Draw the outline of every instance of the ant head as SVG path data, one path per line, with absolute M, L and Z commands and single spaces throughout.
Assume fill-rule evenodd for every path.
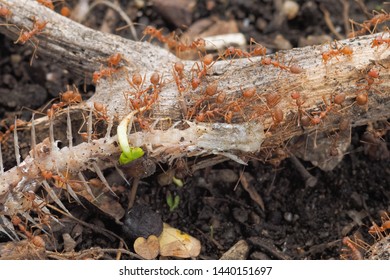
M 377 69 L 373 68 L 372 68 L 368 71 L 367 75 L 372 78 L 379 78 L 379 71 Z
M 300 93 L 296 91 L 295 91 L 291 93 L 291 97 L 295 100 L 299 99 L 300 97 Z
M 155 28 L 152 26 L 148 26 L 144 29 L 143 34 L 146 35 L 152 35 L 156 32 L 156 28 Z

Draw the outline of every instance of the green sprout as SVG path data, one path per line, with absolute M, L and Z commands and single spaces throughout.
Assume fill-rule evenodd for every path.
M 172 195 L 169 191 L 166 197 L 166 201 L 169 207 L 170 212 L 172 212 L 178 207 L 180 202 L 180 198 L 179 195 L 175 195 L 174 199 Z
M 183 187 L 184 185 L 183 181 L 182 180 L 177 178 L 174 176 L 172 178 L 172 182 L 179 188 Z
M 143 156 L 144 155 L 144 151 L 139 147 L 130 147 L 127 135 L 127 129 L 132 123 L 133 118 L 136 113 L 140 111 L 143 111 L 143 108 L 139 109 L 141 110 L 137 110 L 133 111 L 122 120 L 119 125 L 117 129 L 118 141 L 122 152 L 119 159 L 119 163 L 122 165 L 129 163 Z

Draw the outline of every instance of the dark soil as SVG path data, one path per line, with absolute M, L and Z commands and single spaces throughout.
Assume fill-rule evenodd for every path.
M 341 239 L 356 232 L 365 235 L 373 220 L 380 222 L 379 211 L 390 211 L 390 172 L 389 159 L 368 152 L 367 146 L 361 140 L 367 127 L 359 127 L 352 130 L 352 143 L 342 162 L 332 171 L 324 172 L 308 163 L 304 163 L 310 172 L 319 179 L 315 187 L 305 187 L 305 183 L 290 160 L 285 160 L 278 166 L 253 160 L 245 167 L 232 162 L 226 162 L 183 176 L 184 187 L 180 188 L 172 184 L 162 187 L 157 184 L 157 177 L 164 172 L 158 167 L 155 174 L 141 180 L 136 199 L 137 204 L 147 204 L 156 212 L 160 213 L 163 221 L 199 239 L 202 245 L 200 259 L 217 259 L 240 240 L 246 240 L 250 245 L 249 259 L 340 259 L 342 245 Z M 242 0 L 226 1 L 192 1 L 197 4 L 182 20 L 171 19 L 177 12 L 173 7 L 166 9 L 158 8 L 157 1 L 138 1 L 139 7 L 122 0 L 122 7 L 134 21 L 142 24 L 135 26 L 139 35 L 146 24 L 164 28 L 164 32 L 184 30 L 183 25 L 189 26 L 201 19 L 217 18 L 225 20 L 234 20 L 239 30 L 248 40 L 252 37 L 265 45 L 272 51 L 277 51 L 275 37 L 281 34 L 294 48 L 302 45 L 309 35 L 318 36 L 323 35 L 334 36 L 325 21 L 323 11 L 327 10 L 337 31 L 345 37 L 345 30 L 342 3 L 347 1 L 336 0 L 326 1 L 296 1 L 301 5 L 298 14 L 294 19 L 279 18 L 277 6 L 283 1 L 246 1 Z M 64 91 L 67 85 L 77 84 L 85 99 L 93 93 L 93 85 L 86 84 L 87 92 L 84 91 L 84 77 L 76 77 L 69 71 L 61 68 L 42 57 L 34 60 L 33 67 L 29 65 L 32 52 L 31 45 L 20 46 L 0 35 L 0 117 L 4 120 L 13 120 L 14 116 L 27 120 L 31 117 L 31 110 L 42 110 L 43 106 Z M 80 229 L 70 222 L 68 227 L 56 231 L 58 246 L 62 246 L 62 233 L 68 232 L 74 235 L 78 229 L 84 233 L 75 251 L 91 247 L 118 248 L 118 243 L 88 228 Z M 87 211 L 75 205 L 68 205 L 69 209 L 80 219 L 99 227 L 107 227 L 121 235 L 119 227 L 108 218 L 103 218 L 98 211 Z M 104 19 L 108 20 L 108 7 L 98 6 L 93 10 L 85 24 L 97 29 L 101 27 Z M 254 201 L 242 186 L 242 176 L 255 188 L 264 202 L 264 210 Z M 355 1 L 350 1 L 349 18 L 361 22 L 367 18 Z M 169 193 L 180 196 L 180 202 L 177 209 L 170 211 L 165 198 Z M 367 11 L 381 7 L 381 1 L 365 1 Z M 382 137 L 382 151 L 388 151 L 390 140 L 390 133 Z M 115 27 L 124 26 L 125 22 L 119 20 L 108 23 Z M 131 38 L 129 31 L 123 30 L 117 34 Z M 74 7 L 77 1 L 67 1 L 70 7 Z M 5 162 L 6 169 L 12 167 L 13 162 Z M 122 201 L 124 207 L 127 202 L 124 195 Z M 3 133 L 8 128 L 3 124 Z M 368 243 L 373 241 L 365 238 Z

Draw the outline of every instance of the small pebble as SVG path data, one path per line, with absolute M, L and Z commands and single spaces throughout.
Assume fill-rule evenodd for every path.
M 287 50 L 292 48 L 292 44 L 285 38 L 281 34 L 277 34 L 274 40 L 274 44 L 275 44 L 277 49 L 282 50 Z
M 293 218 L 293 214 L 289 212 L 285 212 L 284 215 L 284 219 L 288 222 L 292 222 Z
M 299 4 L 298 5 L 295 1 L 291 1 L 289 0 L 285 2 L 284 1 L 282 8 L 282 13 L 286 16 L 288 20 L 290 20 L 294 19 L 297 15 L 300 9 Z
M 249 259 L 256 260 L 270 260 L 271 258 L 266 254 L 262 252 L 256 251 L 251 254 L 250 253 Z

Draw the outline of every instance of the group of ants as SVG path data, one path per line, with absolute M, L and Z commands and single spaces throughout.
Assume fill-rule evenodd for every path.
M 191 51 L 198 51 L 201 60 L 195 63 L 189 74 L 185 73 L 184 65 L 181 61 L 174 63 L 172 70 L 172 76 L 179 92 L 182 96 L 191 90 L 195 92 L 205 79 L 209 70 L 218 59 L 250 58 L 255 56 L 261 56 L 260 65 L 277 67 L 282 71 L 287 71 L 293 74 L 299 74 L 303 72 L 302 68 L 297 65 L 286 65 L 277 60 L 266 56 L 267 49 L 252 38 L 250 40 L 250 50 L 246 51 L 232 46 L 228 47 L 216 60 L 212 54 L 202 55 L 201 51 L 206 45 L 206 40 L 199 38 L 189 43 L 179 40 L 174 32 L 167 35 L 163 34 L 162 30 L 148 25 L 144 30 L 143 35 L 157 40 L 178 52 Z M 280 124 L 284 119 L 284 113 L 277 105 L 281 98 L 280 93 L 271 93 L 265 96 L 264 106 L 255 109 L 250 116 L 244 116 L 243 111 L 251 111 L 249 107 L 253 104 L 254 98 L 258 98 L 256 86 L 241 90 L 241 96 L 235 100 L 227 101 L 226 93 L 218 89 L 218 82 L 213 82 L 206 85 L 201 95 L 191 97 L 194 103 L 189 106 L 181 101 L 183 114 L 186 119 L 194 119 L 199 122 L 221 120 L 230 123 L 239 115 L 246 121 L 252 119 L 269 112 L 275 124 Z M 124 94 L 132 109 L 146 108 L 143 114 L 156 102 L 161 89 L 168 81 L 162 79 L 159 73 L 155 72 L 150 76 L 150 86 L 144 88 L 145 80 L 138 72 L 127 78 L 132 90 Z M 316 125 L 320 123 L 336 105 L 341 105 L 346 97 L 341 93 L 332 96 L 329 102 L 323 97 L 325 108 L 308 114 L 303 108 L 304 101 L 299 92 L 295 91 L 290 94 L 297 107 L 299 123 L 303 126 Z M 107 67 L 102 67 L 93 73 L 92 81 L 95 85 L 103 78 L 109 78 L 115 73 L 122 69 L 121 64 L 124 60 L 120 53 L 115 53 L 106 59 Z M 38 42 L 36 36 L 43 32 L 48 22 L 34 19 L 33 28 L 22 30 L 15 43 L 23 44 L 30 42 L 35 46 L 34 57 Z M 357 93 L 355 102 L 359 105 L 367 104 L 369 91 L 379 78 L 379 70 L 373 67 L 366 72 L 364 77 L 366 84 Z M 390 20 L 390 15 L 384 12 L 376 15 L 360 24 L 356 23 L 361 28 L 353 32 L 351 36 L 363 35 L 368 32 L 373 32 L 377 25 Z M 81 102 L 81 96 L 75 87 L 61 95 L 61 101 L 52 105 L 47 112 L 48 116 L 52 117 L 56 111 L 70 104 Z M 351 56 L 353 52 L 352 48 L 346 45 L 340 46 L 330 44 L 330 49 L 322 53 L 322 59 L 325 64 L 332 59 L 341 56 Z M 94 107 L 96 116 L 101 120 L 108 120 L 106 107 L 97 102 Z M 379 35 L 372 41 L 371 46 L 377 48 L 383 45 L 390 46 L 390 38 Z M 7 18 L 12 17 L 12 13 L 6 6 L 0 6 L 0 17 Z M 139 114 L 136 120 L 142 128 L 148 128 L 148 121 Z M 50 9 L 54 10 L 54 4 L 49 0 L 38 0 L 39 3 Z M 60 13 L 66 17 L 69 13 L 69 7 L 63 6 Z
M 244 50 L 231 46 L 216 58 L 211 54 L 200 52 L 206 45 L 205 39 L 199 38 L 187 44 L 175 38 L 174 32 L 164 36 L 162 30 L 148 25 L 143 32 L 144 36 L 149 36 L 156 39 L 177 51 L 198 51 L 200 60 L 194 64 L 189 71 L 185 71 L 185 65 L 179 61 L 172 64 L 172 74 L 173 80 L 169 81 L 165 80 L 156 72 L 150 76 L 150 86 L 144 87 L 147 77 L 135 72 L 131 77 L 126 78 L 132 90 L 125 93 L 126 99 L 133 110 L 138 110 L 142 108 L 150 109 L 157 99 L 162 86 L 169 82 L 175 82 L 178 92 L 182 98 L 186 97 L 193 102 L 187 105 L 183 100 L 181 104 L 183 117 L 189 120 L 195 120 L 199 122 L 209 122 L 222 121 L 229 123 L 240 117 L 245 121 L 254 119 L 269 112 L 276 126 L 284 121 L 284 113 L 277 105 L 281 99 L 281 95 L 276 92 L 265 95 L 263 105 L 259 107 L 255 101 L 260 98 L 256 87 L 244 88 L 240 87 L 241 93 L 238 97 L 229 99 L 224 91 L 218 88 L 218 81 L 208 82 L 206 78 L 209 71 L 218 60 L 223 59 L 246 58 L 251 61 L 252 56 L 261 56 L 260 64 L 264 66 L 271 66 L 293 74 L 301 74 L 304 70 L 296 64 L 285 64 L 276 59 L 266 56 L 266 48 L 251 38 L 249 51 Z M 303 109 L 304 100 L 298 91 L 293 91 L 290 95 L 297 108 L 299 124 L 303 126 L 317 125 L 338 105 L 342 105 L 345 100 L 345 94 L 339 93 L 332 96 L 328 102 L 323 96 L 324 107 L 319 110 L 309 113 Z M 357 91 L 355 103 L 361 106 L 368 104 L 368 94 L 371 89 L 377 91 L 373 85 L 379 84 L 379 70 L 375 67 L 370 67 L 364 74 L 364 80 L 357 85 L 362 88 Z M 119 70 L 118 66 L 122 59 L 121 54 L 115 53 L 107 59 L 108 67 L 104 67 L 93 73 L 93 82 L 97 84 L 102 77 L 107 78 Z M 322 53 L 322 59 L 325 64 L 335 57 L 338 61 L 338 56 L 345 56 L 350 57 L 353 53 L 352 47 L 346 45 L 340 46 L 330 44 L 330 49 Z M 381 35 L 372 40 L 371 47 L 376 49 L 383 45 L 390 46 L 390 39 Z M 148 122 L 139 114 L 137 121 L 142 129 L 148 128 Z M 380 14 L 383 16 L 378 20 L 390 19 L 387 14 Z M 374 19 L 364 24 L 364 28 L 368 28 Z M 206 83 L 200 91 L 196 91 L 202 83 Z M 252 112 L 249 116 L 245 116 L 244 112 Z
M 173 64 L 172 69 L 173 81 L 163 80 L 162 76 L 156 72 L 150 76 L 150 86 L 144 87 L 147 75 L 143 76 L 139 73 L 134 73 L 131 77 L 127 75 L 127 80 L 132 90 L 124 93 L 126 100 L 134 111 L 146 108 L 136 119 L 141 129 L 149 129 L 149 123 L 144 114 L 151 109 L 158 99 L 161 88 L 169 82 L 175 82 L 178 91 L 182 97 L 189 91 L 195 92 L 206 79 L 207 74 L 216 61 L 223 59 L 245 58 L 250 60 L 253 56 L 261 56 L 260 64 L 264 66 L 271 66 L 293 74 L 301 74 L 304 70 L 296 64 L 285 64 L 276 59 L 272 59 L 266 56 L 267 49 L 252 38 L 250 40 L 250 49 L 247 51 L 231 46 L 216 58 L 210 54 L 202 54 L 201 50 L 206 46 L 206 40 L 199 38 L 187 44 L 177 39 L 174 33 L 164 35 L 161 29 L 149 26 L 144 29 L 143 35 L 157 40 L 178 52 L 191 51 L 198 51 L 201 60 L 195 63 L 188 74 L 185 70 L 185 65 L 179 61 Z M 263 107 L 257 108 L 251 116 L 244 116 L 243 107 L 247 112 L 259 95 L 255 86 L 241 90 L 239 98 L 229 100 L 225 92 L 218 89 L 218 82 L 207 83 L 201 94 L 196 96 L 191 106 L 187 106 L 184 101 L 182 108 L 184 117 L 189 120 L 194 119 L 199 122 L 212 122 L 219 119 L 227 123 L 232 123 L 234 119 L 240 116 L 247 121 L 269 112 L 275 124 L 280 124 L 284 119 L 284 112 L 277 106 L 282 96 L 278 93 L 271 93 L 265 96 L 265 101 Z M 299 124 L 303 126 L 318 125 L 337 106 L 342 106 L 346 96 L 342 93 L 335 94 L 328 102 L 323 96 L 324 106 L 321 110 L 309 113 L 302 108 L 305 102 L 299 91 L 293 91 L 290 95 L 297 108 Z M 103 78 L 109 78 L 122 69 L 124 58 L 120 53 L 115 53 L 105 60 L 106 65 L 93 73 L 92 81 L 95 85 Z M 376 90 L 372 86 L 379 83 L 379 70 L 373 66 L 364 73 L 364 82 L 356 94 L 355 103 L 364 107 L 368 102 L 368 92 L 372 89 Z M 82 101 L 82 97 L 76 87 L 69 88 L 60 95 L 60 101 L 51 105 L 47 112 L 47 116 L 52 119 L 58 111 L 65 107 Z M 37 36 L 43 32 L 48 22 L 35 19 L 32 28 L 21 31 L 14 44 L 24 44 L 30 41 L 34 48 L 34 57 L 38 42 Z M 390 20 L 390 15 L 386 13 L 379 13 L 360 24 L 356 23 L 360 28 L 352 33 L 350 37 L 358 36 L 373 32 L 377 25 Z M 321 55 L 324 64 L 340 56 L 351 56 L 354 50 L 346 45 L 341 46 L 330 44 L 330 48 Z M 359 259 L 363 258 L 359 244 L 348 237 L 344 237 L 343 244 L 347 247 L 352 258 Z M 12 223 L 34 243 L 41 247 L 43 241 L 29 232 L 18 217 L 14 217 Z M 94 102 L 94 109 L 96 120 L 108 121 L 107 109 L 102 103 Z M 380 35 L 371 41 L 371 48 L 378 48 L 383 45 L 390 47 L 390 38 Z M 380 226 L 375 225 L 369 229 L 371 234 L 380 234 L 390 229 L 390 218 Z M 5 6 L 0 6 L 0 17 L 7 19 L 12 16 L 12 12 Z M 39 3 L 54 11 L 54 6 L 51 0 L 38 0 Z M 11 125 L 2 136 L 2 140 L 15 129 L 15 125 Z M 69 9 L 65 5 L 61 10 L 62 15 L 69 16 Z M 62 177 L 46 173 L 45 178 L 54 178 L 61 181 Z M 30 196 L 25 199 L 31 200 Z
M 212 54 L 202 53 L 206 45 L 206 40 L 199 38 L 189 43 L 179 40 L 174 32 L 164 35 L 162 29 L 158 29 L 152 26 L 148 26 L 143 30 L 144 37 L 149 36 L 150 40 L 154 38 L 178 52 L 191 51 L 197 51 L 200 58 L 189 71 L 185 71 L 185 65 L 180 61 L 174 63 L 172 67 L 172 74 L 173 80 L 169 81 L 156 72 L 149 77 L 150 85 L 145 87 L 146 75 L 143 76 L 139 73 L 133 73 L 131 77 L 127 74 L 127 81 L 132 89 L 123 94 L 132 110 L 145 109 L 137 115 L 136 121 L 141 129 L 148 129 L 150 125 L 148 119 L 145 115 L 153 106 L 157 100 L 162 87 L 170 82 L 174 82 L 183 100 L 181 104 L 183 117 L 189 120 L 195 120 L 199 122 L 209 122 L 222 121 L 230 124 L 240 118 L 246 122 L 268 113 L 272 118 L 275 126 L 284 121 L 284 111 L 277 106 L 281 99 L 281 94 L 277 92 L 269 93 L 261 97 L 263 105 L 256 105 L 256 100 L 260 99 L 257 87 L 241 88 L 241 94 L 235 98 L 227 97 L 226 93 L 218 88 L 218 81 L 207 82 L 207 76 L 214 63 L 221 59 L 245 58 L 249 60 L 253 57 L 260 56 L 260 64 L 264 66 L 271 66 L 293 74 L 301 74 L 304 70 L 296 64 L 285 64 L 279 61 L 277 54 L 274 59 L 266 55 L 267 49 L 251 37 L 249 51 L 230 46 L 223 51 L 216 59 Z M 305 127 L 320 124 L 336 106 L 342 106 L 346 96 L 342 93 L 333 94 L 327 101 L 323 96 L 323 105 L 319 110 L 307 111 L 303 108 L 305 100 L 297 90 L 290 93 L 292 101 L 297 106 L 298 125 Z M 361 106 L 367 105 L 370 90 L 376 90 L 374 85 L 379 84 L 379 71 L 375 66 L 364 72 L 364 82 L 357 85 L 362 88 L 356 92 L 355 103 Z M 92 83 L 97 84 L 103 78 L 107 79 L 122 69 L 123 63 L 127 60 L 119 53 L 115 53 L 103 61 L 107 67 L 101 66 L 99 70 L 94 72 L 92 76 Z M 68 86 L 68 90 L 60 95 L 60 102 L 53 103 L 47 111 L 47 116 L 52 119 L 58 111 L 69 105 L 81 102 L 83 98 L 75 86 L 71 90 Z M 23 44 L 30 42 L 37 48 L 36 36 L 43 32 L 48 22 L 35 19 L 31 29 L 22 29 L 14 44 Z M 375 30 L 377 25 L 390 20 L 390 15 L 385 12 L 378 14 L 358 25 L 360 29 L 353 32 L 352 36 L 362 35 Z M 339 46 L 336 42 L 326 51 L 321 53 L 324 65 L 334 58 L 342 56 L 350 57 L 353 53 L 353 49 L 347 45 Z M 94 102 L 94 111 L 97 121 L 108 121 L 107 108 L 99 102 Z M 379 35 L 371 41 L 371 48 L 378 48 L 383 45 L 390 47 L 390 38 Z M 0 17 L 8 19 L 12 16 L 12 12 L 5 6 L 0 6 Z M 51 9 L 55 9 L 50 0 L 37 2 Z M 184 100 L 189 91 L 193 93 L 187 100 L 193 100 L 188 105 Z M 16 126 L 11 125 L 3 136 L 9 135 Z M 197 90 L 202 83 L 207 85 Z

